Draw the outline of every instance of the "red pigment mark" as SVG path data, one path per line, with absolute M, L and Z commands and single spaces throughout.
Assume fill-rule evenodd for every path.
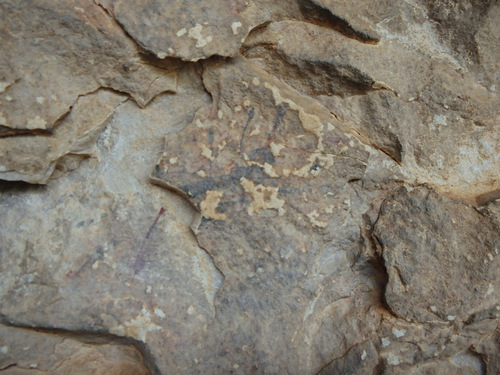
M 147 249 L 145 247 L 146 242 L 149 238 L 153 230 L 160 218 L 164 214 L 165 210 L 162 206 L 159 212 L 142 241 L 141 241 L 137 255 L 133 265 L 134 275 L 137 275 L 145 266 L 148 253 Z
M 235 15 L 239 15 L 240 11 L 240 6 L 239 2 L 235 0 L 231 0 L 230 3 L 230 9 L 232 14 Z

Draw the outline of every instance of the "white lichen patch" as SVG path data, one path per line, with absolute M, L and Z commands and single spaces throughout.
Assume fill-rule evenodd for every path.
M 264 172 L 269 176 L 274 178 L 279 177 L 279 176 L 274 169 L 274 167 L 270 164 L 266 162 L 263 164 L 259 163 L 255 161 L 252 161 L 248 159 L 248 156 L 244 159 L 248 161 L 248 164 L 257 166 L 263 169 Z
M 390 354 L 387 360 L 388 364 L 391 365 L 396 366 L 400 364 L 400 362 L 399 357 L 393 354 Z
M 361 355 L 361 360 L 364 361 L 366 359 L 367 355 L 366 351 L 364 350 Z
M 219 191 L 213 190 L 209 190 L 211 191 L 207 191 L 205 199 L 200 203 L 201 214 L 205 217 L 217 220 L 226 220 L 227 218 L 226 214 L 217 212 L 218 207 L 222 197 L 223 197 L 223 193 Z
M 385 83 L 381 81 L 376 81 L 372 84 L 372 88 L 378 90 L 382 90 L 382 89 L 390 91 L 395 92 L 395 90 Z
M 186 34 L 187 32 L 186 28 L 181 28 L 183 29 L 178 30 L 176 34 L 177 37 L 180 37 Z
M 3 113 L 1 111 L 0 114 L 0 124 L 3 125 L 7 125 L 7 121 Z
M 178 157 L 173 157 L 169 159 L 169 163 L 172 164 L 176 164 L 178 160 Z
M 382 341 L 382 345 L 385 347 L 389 346 L 391 343 L 391 341 L 387 338 L 382 338 L 381 341 Z
M 276 157 L 280 156 L 281 151 L 285 146 L 280 144 L 274 143 L 276 142 L 271 142 L 270 146 L 270 150 L 274 157 Z
M 257 214 L 262 210 L 271 209 L 277 210 L 279 215 L 281 216 L 285 213 L 285 209 L 283 208 L 285 201 L 278 198 L 279 189 L 274 187 L 267 187 L 260 184 L 256 186 L 253 181 L 249 180 L 242 176 L 240 183 L 247 194 L 249 194 L 253 202 L 248 207 L 247 211 L 250 216 Z
M 432 130 L 436 130 L 436 128 L 438 129 L 442 126 L 446 126 L 447 124 L 447 120 L 446 116 L 442 115 L 436 115 L 438 114 L 434 115 L 433 120 L 429 125 L 429 128 Z
M 196 174 L 201 177 L 204 178 L 207 176 L 206 172 L 203 170 L 199 170 Z
M 38 115 L 34 118 L 30 119 L 28 119 L 27 124 L 27 129 L 38 129 L 45 128 L 47 122 L 39 116 Z
M 219 154 L 222 150 L 223 150 L 227 143 L 225 140 L 223 141 L 218 145 L 217 146 Z
M 197 48 L 201 48 L 205 46 L 214 39 L 212 37 L 211 35 L 204 37 L 202 34 L 203 27 L 201 24 L 197 24 L 189 30 L 188 37 L 197 41 L 196 46 Z
M 255 86 L 259 86 L 260 84 L 260 80 L 256 77 L 255 76 L 252 80 L 252 82 Z
M 214 161 L 215 159 L 215 158 L 212 154 L 212 150 L 205 145 L 206 144 L 202 144 L 200 145 L 201 151 L 201 155 L 211 161 Z
M 318 227 L 325 228 L 328 226 L 328 223 L 321 221 L 317 220 L 320 216 L 317 211 L 316 209 L 308 214 L 305 214 L 313 225 Z
M 393 328 L 392 331 L 393 335 L 398 338 L 403 337 L 406 333 L 406 329 L 404 329 L 398 330 L 397 328 Z
M 159 317 L 160 318 L 165 318 L 166 316 L 166 314 L 159 308 L 155 308 L 154 311 L 155 315 Z
M 275 177 L 273 178 L 279 177 L 279 176 L 275 171 L 272 165 L 266 162 L 265 164 L 264 162 L 264 167 L 263 169 L 265 173 L 271 177 Z
M 3 354 L 7 354 L 8 352 L 8 348 L 7 346 L 3 346 L 0 348 L 0 352 Z
M 44 97 L 36 97 L 36 99 L 37 103 L 42 104 L 44 103 L 45 99 Z
M 484 296 L 485 297 L 486 297 L 490 295 L 494 292 L 494 287 L 492 283 L 490 282 L 488 286 L 488 288 Z
M 196 126 L 200 128 L 206 128 L 211 126 L 212 124 L 208 121 L 205 123 L 200 120 L 201 119 L 196 119 L 195 122 Z
M 110 329 L 110 333 L 121 336 L 129 336 L 146 343 L 146 339 L 147 333 L 152 331 L 161 330 L 161 327 L 153 323 L 151 319 L 151 314 L 147 310 L 143 308 L 140 314 L 133 319 Z
M 260 134 L 261 131 L 259 126 L 257 125 L 249 134 L 250 136 L 254 136 Z
M 169 55 L 165 52 L 159 52 L 156 54 L 159 59 L 163 59 L 167 57 Z
M 335 206 L 331 205 L 329 206 L 328 206 L 324 209 L 326 213 L 331 214 L 335 211 L 334 210 Z
M 299 118 L 304 129 L 312 133 L 317 137 L 318 141 L 318 145 L 317 147 L 319 151 L 323 150 L 322 140 L 323 138 L 323 131 L 324 127 L 322 122 L 319 117 L 314 114 L 310 114 L 306 112 L 304 108 L 300 106 L 290 99 L 283 98 L 279 89 L 267 82 L 265 82 L 265 87 L 271 90 L 276 106 L 284 103 L 288 104 L 291 109 L 299 112 Z
M 308 163 L 293 172 L 293 175 L 300 177 L 308 177 L 310 174 L 314 176 L 318 176 L 322 170 L 328 170 L 333 166 L 334 162 L 334 156 L 330 154 L 324 154 L 319 152 L 315 152 L 310 155 L 307 159 Z
M 0 81 L 0 93 L 6 92 L 5 91 L 6 89 L 14 83 L 12 82 L 10 82 Z
M 234 35 L 237 35 L 239 32 L 239 30 L 242 26 L 241 22 L 233 22 L 231 26 L 232 30 Z

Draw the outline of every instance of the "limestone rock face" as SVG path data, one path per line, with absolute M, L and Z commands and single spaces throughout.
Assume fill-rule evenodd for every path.
M 499 372 L 500 277 L 498 259 L 500 248 L 500 75 L 500 5 L 497 1 L 293 0 L 282 1 L 98 0 L 24 1 L 0 0 L 0 371 L 9 374 L 39 373 L 70 374 L 493 374 Z

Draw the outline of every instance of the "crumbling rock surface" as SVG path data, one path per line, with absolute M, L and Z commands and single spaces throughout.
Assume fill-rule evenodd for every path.
M 168 374 L 498 374 L 500 306 L 498 260 L 500 245 L 499 27 L 500 5 L 497 1 L 289 0 L 277 3 L 267 0 L 197 2 L 185 0 L 20 1 L 0 0 L 0 255 L 0 372 L 11 374 L 39 373 Z

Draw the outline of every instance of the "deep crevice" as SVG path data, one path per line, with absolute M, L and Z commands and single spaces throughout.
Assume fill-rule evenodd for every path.
M 13 322 L 4 315 L 0 313 L 0 323 L 8 327 L 22 329 L 34 332 L 38 332 L 48 334 L 52 334 L 64 338 L 69 338 L 85 344 L 96 345 L 115 344 L 127 346 L 132 346 L 139 352 L 142 357 L 142 361 L 145 367 L 150 371 L 151 375 L 161 375 L 161 373 L 156 365 L 152 354 L 146 344 L 140 341 L 130 337 L 122 337 L 114 335 L 106 331 L 71 330 L 54 327 L 44 327 L 32 326 L 25 324 L 21 324 Z
M 326 371 L 328 367 L 332 365 L 337 361 L 342 359 L 348 355 L 354 349 L 364 344 L 369 341 L 371 340 L 369 339 L 363 341 L 352 345 L 341 355 L 333 359 L 321 367 L 315 374 L 316 375 L 327 375 L 327 373 L 323 374 L 322 373 L 325 369 Z
M 361 31 L 354 29 L 348 21 L 332 13 L 329 9 L 325 8 L 311 0 L 299 1 L 299 8 L 305 20 L 306 20 L 310 23 L 329 28 L 339 32 L 348 38 L 355 39 L 366 44 L 376 44 L 380 41 L 378 38 Z

